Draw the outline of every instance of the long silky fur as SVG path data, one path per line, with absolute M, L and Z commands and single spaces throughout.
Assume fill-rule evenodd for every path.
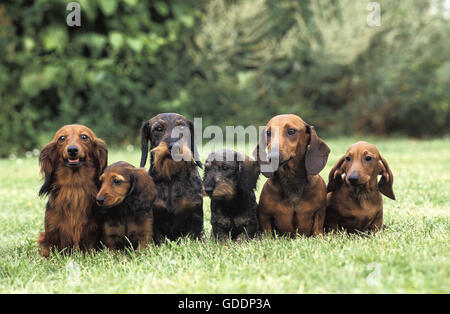
M 107 165 L 107 146 L 102 140 L 94 138 L 93 149 L 87 153 L 91 156 L 82 167 L 74 170 L 65 166 L 55 141 L 46 145 L 41 152 L 39 160 L 44 178 L 44 182 L 39 191 L 40 196 L 50 195 L 46 206 L 45 223 L 45 232 L 40 233 L 38 240 L 42 256 L 48 256 L 49 250 L 53 248 L 60 250 L 73 247 L 84 249 L 92 248 L 98 234 L 98 227 L 93 214 L 93 209 L 98 188 L 98 176 Z

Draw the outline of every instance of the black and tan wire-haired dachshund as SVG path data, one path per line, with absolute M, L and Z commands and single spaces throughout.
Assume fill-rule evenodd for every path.
M 351 233 L 362 231 L 363 232 L 375 232 L 383 228 L 383 203 L 382 194 L 394 200 L 395 198 L 393 187 L 394 176 L 387 162 L 381 155 L 377 148 L 372 144 L 365 142 L 357 142 L 349 147 L 345 155 L 342 156 L 330 172 L 327 188 L 328 193 L 325 226 L 326 230 L 337 230 L 342 228 Z M 378 181 L 379 174 L 382 178 Z
M 48 257 L 52 249 L 60 251 L 64 249 L 72 250 L 78 248 L 83 251 L 96 248 L 99 243 L 101 232 L 95 209 L 95 198 L 99 187 L 98 177 L 107 165 L 107 147 L 103 140 L 97 138 L 93 131 L 84 125 L 66 125 L 59 129 L 53 138 L 42 150 L 39 157 L 41 172 L 44 176 L 45 180 L 39 192 L 40 196 L 49 195 L 45 213 L 45 232 L 41 232 L 38 239 L 40 255 Z
M 195 145 L 193 123 L 180 114 L 174 113 L 162 113 L 143 123 L 141 130 L 141 147 L 142 153 L 140 166 L 145 167 L 149 149 L 147 144 L 150 140 L 150 164 L 149 173 L 155 183 L 157 191 L 157 198 L 154 205 L 154 226 L 155 242 L 160 243 L 167 239 L 174 240 L 184 236 L 190 236 L 194 238 L 199 238 L 203 236 L 203 196 L 202 181 L 196 166 L 202 168 Z
M 259 231 L 259 224 L 257 216 L 257 204 L 254 191 L 260 173 L 259 168 L 259 164 L 245 155 L 230 149 L 221 149 L 210 154 L 207 158 L 205 163 L 204 186 L 205 193 L 211 198 L 211 214 L 212 236 L 219 240 L 223 240 L 230 239 L 239 241 L 248 238 L 253 238 Z
M 153 215 L 152 208 L 156 195 L 155 187 L 152 179 L 145 169 L 137 168 L 126 162 L 121 161 L 108 166 L 100 177 L 101 187 L 97 195 L 96 200 L 102 215 L 102 242 L 110 249 L 120 249 L 131 246 L 138 250 L 146 248 L 153 240 Z

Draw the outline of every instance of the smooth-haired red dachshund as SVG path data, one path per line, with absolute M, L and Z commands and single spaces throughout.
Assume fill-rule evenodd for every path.
M 258 208 L 258 215 L 262 230 L 269 233 L 276 231 L 282 234 L 293 235 L 297 234 L 307 236 L 314 236 L 323 233 L 323 226 L 325 217 L 326 201 L 326 185 L 323 179 L 319 176 L 319 172 L 325 167 L 330 150 L 323 140 L 319 138 L 313 126 L 306 123 L 297 115 L 287 114 L 273 117 L 268 123 L 254 153 L 257 160 L 261 162 L 261 172 L 268 178 L 261 193 Z M 264 163 L 277 161 L 278 167 L 275 171 L 268 171 L 264 170 Z M 267 147 L 268 153 L 264 152 Z
M 329 173 L 329 182 L 327 187 L 328 195 L 328 202 L 325 223 L 325 229 L 330 230 L 346 229 L 349 233 L 370 231 L 375 232 L 379 230 L 383 227 L 383 201 L 381 193 L 395 201 L 395 196 L 393 190 L 393 185 L 394 177 L 387 162 L 381 155 L 375 146 L 366 142 L 357 142 L 349 147 L 345 155 L 343 155 Z M 382 178 L 377 182 L 379 174 Z

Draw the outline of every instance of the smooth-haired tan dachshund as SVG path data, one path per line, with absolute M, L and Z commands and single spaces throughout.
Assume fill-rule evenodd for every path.
M 365 142 L 357 142 L 349 147 L 345 155 L 343 155 L 329 173 L 329 182 L 327 187 L 328 195 L 328 202 L 326 214 L 325 227 L 328 230 L 335 230 L 343 228 L 351 233 L 359 231 L 370 231 L 375 232 L 381 229 L 383 225 L 383 205 L 382 194 L 394 200 L 393 184 L 394 178 L 389 166 L 385 159 L 381 156 L 377 148 L 372 144 Z M 383 177 L 377 182 L 379 174 Z
M 273 117 L 268 123 L 265 129 L 266 134 L 261 136 L 260 141 L 254 153 L 257 160 L 261 162 L 261 166 L 276 159 L 279 165 L 278 169 L 273 172 L 266 172 L 262 167 L 260 171 L 269 178 L 265 184 L 261 193 L 258 210 L 259 221 L 264 232 L 271 232 L 276 231 L 282 234 L 295 235 L 296 233 L 306 236 L 314 236 L 323 233 L 323 225 L 325 217 L 326 201 L 326 185 L 324 181 L 318 174 L 324 167 L 327 161 L 330 150 L 323 140 L 319 138 L 313 126 L 306 123 L 297 115 L 287 114 Z M 269 152 L 265 155 L 265 147 Z
M 136 168 L 132 165 L 126 162 L 121 161 L 108 166 L 100 177 L 101 187 L 96 199 L 99 209 L 102 214 L 102 227 L 103 231 L 102 242 L 110 249 L 121 249 L 127 247 L 132 247 L 138 250 L 146 248 L 149 244 L 153 242 L 153 213 L 152 209 L 156 196 L 156 190 L 152 179 L 148 174 L 146 170 L 142 168 Z

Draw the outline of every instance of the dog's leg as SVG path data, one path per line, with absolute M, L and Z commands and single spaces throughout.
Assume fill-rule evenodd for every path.
M 118 223 L 105 222 L 104 225 L 104 243 L 106 247 L 112 250 L 115 250 L 118 244 L 124 241 L 122 240 L 125 235 L 125 224 L 116 222 Z
M 137 236 L 138 241 L 137 250 L 143 250 L 147 248 L 149 244 L 153 242 L 153 230 L 152 224 L 153 226 L 153 220 L 150 215 L 151 214 L 147 214 L 143 221 L 138 221 L 135 225 L 131 225 L 129 231 L 134 231 L 135 228 L 135 233 Z
M 37 241 L 39 245 L 39 254 L 43 257 L 49 257 L 51 245 L 46 241 L 46 233 L 44 232 L 40 232 Z
M 314 219 L 314 223 L 312 232 L 312 236 L 315 236 L 322 235 L 324 230 L 324 224 L 326 209 L 327 208 L 323 207 L 316 212 Z
M 269 234 L 271 235 L 273 233 L 272 220 L 270 215 L 259 213 L 259 219 L 262 231 L 263 231 L 263 233 Z
M 376 216 L 373 221 L 369 228 L 369 231 L 375 233 L 383 229 L 384 229 L 385 226 L 383 224 L 383 213 L 381 210 Z

